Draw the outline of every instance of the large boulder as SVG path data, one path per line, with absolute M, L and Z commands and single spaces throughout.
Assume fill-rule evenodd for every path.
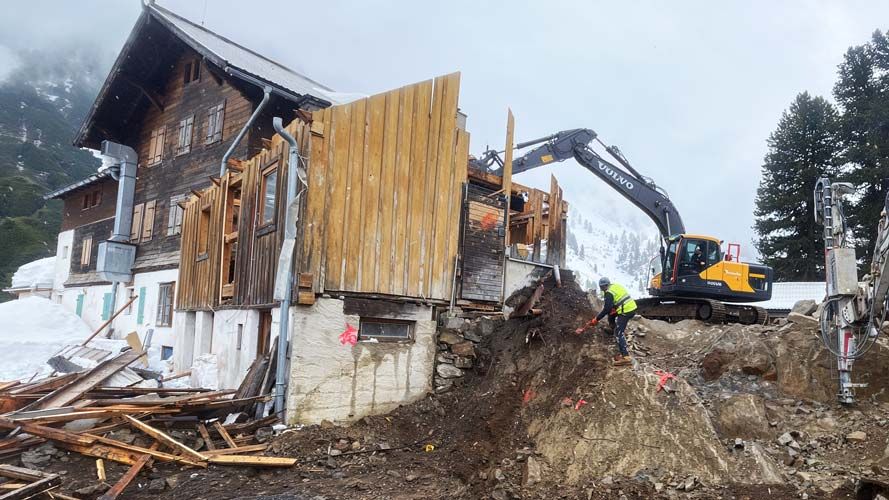
M 810 299 L 804 299 L 796 302 L 792 308 L 791 312 L 809 316 L 813 314 L 817 310 L 817 305 L 815 301 Z
M 714 424 L 720 436 L 724 439 L 732 439 L 736 438 L 751 439 L 768 438 L 770 434 L 768 420 L 765 410 L 764 402 L 761 397 L 750 394 L 739 394 L 722 401 L 714 406 L 715 419 Z

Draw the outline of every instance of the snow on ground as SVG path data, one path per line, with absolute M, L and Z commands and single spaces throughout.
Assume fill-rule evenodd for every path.
M 54 273 L 55 257 L 47 257 L 20 266 L 14 274 L 12 278 L 12 288 L 31 288 L 39 285 L 51 287 L 54 279 Z
M 91 334 L 91 330 L 83 320 L 60 305 L 39 297 L 28 297 L 0 304 L 0 380 L 7 381 L 19 379 L 27 380 L 36 374 L 40 376 L 47 375 L 53 370 L 45 362 L 68 344 L 82 342 Z

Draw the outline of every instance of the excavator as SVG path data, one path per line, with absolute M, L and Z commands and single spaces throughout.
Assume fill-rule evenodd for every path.
M 838 373 L 838 401 L 843 404 L 855 403 L 854 388 L 866 387 L 866 384 L 852 382 L 852 368 L 854 361 L 864 356 L 875 344 L 889 312 L 889 193 L 886 198 L 879 222 L 869 273 L 859 283 L 855 249 L 848 237 L 849 229 L 843 207 L 843 199 L 855 192 L 854 185 L 844 182 L 832 183 L 826 176 L 815 182 L 814 201 L 815 220 L 824 226 L 826 298 L 821 308 L 819 324 L 822 341 L 827 349 L 836 357 Z
M 765 323 L 769 316 L 764 308 L 749 304 L 771 299 L 773 270 L 765 265 L 740 262 L 740 245 L 730 244 L 726 253 L 722 248 L 723 240 L 710 236 L 687 233 L 681 216 L 666 192 L 651 179 L 638 172 L 616 146 L 606 146 L 592 129 L 573 129 L 514 145 L 516 150 L 535 147 L 512 161 L 512 173 L 517 174 L 548 164 L 572 158 L 644 212 L 656 224 L 662 238 L 659 255 L 652 259 L 648 291 L 651 297 L 636 300 L 641 316 L 666 320 L 697 319 L 713 323 L 734 322 L 746 324 Z M 503 161 L 498 151 L 489 150 L 470 162 L 476 168 L 502 175 Z M 609 162 L 590 146 L 596 140 L 620 165 Z

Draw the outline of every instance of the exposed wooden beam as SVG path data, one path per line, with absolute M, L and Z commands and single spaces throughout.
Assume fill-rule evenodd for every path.
M 157 94 L 153 91 L 145 87 L 138 82 L 130 78 L 126 74 L 120 73 L 117 75 L 124 81 L 141 91 L 144 96 L 160 111 L 164 112 L 164 105 L 162 97 Z

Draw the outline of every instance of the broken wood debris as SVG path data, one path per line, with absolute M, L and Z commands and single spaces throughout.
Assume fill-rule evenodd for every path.
M 271 388 L 274 384 L 273 358 L 265 357 L 257 360 L 239 390 L 218 390 L 183 388 L 106 386 L 116 380 L 115 375 L 144 358 L 142 349 L 130 349 L 105 359 L 92 369 L 57 375 L 32 382 L 0 382 L 0 458 L 11 458 L 43 443 L 51 443 L 59 448 L 96 459 L 97 487 L 107 487 L 106 461 L 129 465 L 127 472 L 99 498 L 118 499 L 140 472 L 154 461 L 175 463 L 179 466 L 205 468 L 210 464 L 222 466 L 288 467 L 297 463 L 295 458 L 264 456 L 271 426 L 277 423 L 277 416 L 265 416 Z M 0 465 L 0 499 L 26 498 L 61 487 L 61 476 Z M 70 430 L 65 426 L 75 422 L 77 430 Z M 215 444 L 210 432 L 219 435 Z

